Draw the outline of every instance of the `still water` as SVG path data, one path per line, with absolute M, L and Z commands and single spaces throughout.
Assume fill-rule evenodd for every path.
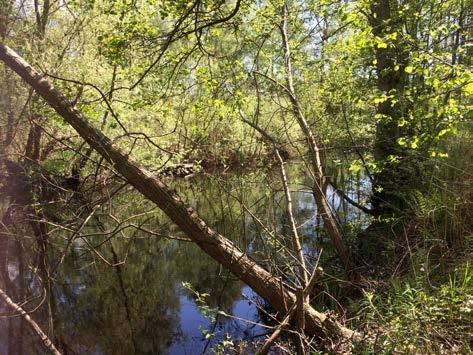
M 43 207 L 49 241 L 46 255 L 38 256 L 38 249 L 24 213 L 18 213 L 2 237 L 0 261 L 0 285 L 12 299 L 23 306 L 66 354 L 189 354 L 210 353 L 220 346 L 244 347 L 263 338 L 271 330 L 265 324 L 267 310 L 263 301 L 252 290 L 222 268 L 190 242 L 184 241 L 185 237 L 160 211 L 129 187 L 108 186 L 96 191 L 85 191 L 83 196 L 64 195 Z M 285 201 L 278 172 L 269 170 L 208 176 L 203 174 L 187 179 L 176 179 L 167 181 L 212 227 L 230 239 L 271 270 L 291 276 L 290 258 L 283 248 L 288 242 L 289 231 L 285 214 Z M 310 191 L 310 181 L 303 164 L 294 163 L 287 166 L 295 214 L 308 263 L 313 266 L 322 247 L 327 258 L 332 256 Z M 0 300 L 0 354 L 43 354 L 44 350 L 38 337 L 21 318 L 16 316 Z M 332 179 L 355 200 L 367 199 L 368 180 L 360 175 L 352 176 L 342 167 L 335 165 L 331 167 Z M 341 223 L 349 228 L 366 221 L 360 211 L 348 204 L 328 184 L 327 194 L 333 207 L 339 214 Z

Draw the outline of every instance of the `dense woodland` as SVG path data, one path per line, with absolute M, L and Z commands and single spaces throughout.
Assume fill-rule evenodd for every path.
M 473 4 L 470 0 L 259 0 L 21 0 L 0 0 L 0 353 L 11 354 L 127 354 L 186 353 L 177 347 L 194 321 L 182 314 L 184 301 L 195 306 L 198 316 L 210 323 L 193 326 L 201 336 L 189 353 L 412 353 L 470 353 L 473 349 L 473 274 L 470 267 L 473 248 L 473 136 L 472 108 Z M 242 334 L 230 329 L 244 289 L 254 292 L 250 302 L 258 318 L 246 322 Z M 248 329 L 256 324 L 263 330 L 257 336 Z

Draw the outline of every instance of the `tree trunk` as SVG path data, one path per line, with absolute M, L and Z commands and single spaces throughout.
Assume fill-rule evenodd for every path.
M 287 4 L 283 5 L 283 18 L 280 28 L 282 40 L 285 64 L 285 70 L 287 86 L 287 93 L 291 103 L 294 115 L 308 142 L 311 160 L 312 170 L 314 180 L 313 193 L 317 208 L 317 212 L 321 215 L 324 222 L 324 226 L 348 274 L 352 277 L 356 277 L 354 270 L 354 266 L 351 254 L 344 242 L 333 211 L 327 200 L 324 188 L 326 181 L 322 160 L 317 140 L 304 115 L 295 91 L 293 80 L 291 54 L 289 43 L 287 30 L 288 18 L 288 11 Z
M 402 42 L 402 24 L 399 17 L 397 0 L 373 0 L 371 4 L 371 12 L 369 19 L 373 34 L 380 39 L 391 33 L 398 33 L 393 45 L 389 43 L 386 48 L 382 46 L 375 46 L 375 50 L 377 81 L 377 86 L 381 93 L 388 96 L 393 95 L 396 102 L 390 97 L 383 102 L 379 103 L 376 112 L 380 116 L 377 120 L 374 153 L 375 161 L 382 170 L 374 175 L 372 204 L 374 215 L 390 215 L 395 214 L 404 209 L 403 197 L 400 192 L 400 187 L 407 185 L 405 180 L 406 176 L 402 173 L 403 169 L 398 164 L 387 162 L 389 156 L 403 156 L 402 150 L 397 141 L 401 135 L 399 121 L 403 115 L 407 116 L 405 109 L 400 103 L 399 95 L 402 93 L 406 78 L 405 68 L 408 60 L 408 55 Z
M 210 228 L 197 214 L 194 210 L 183 202 L 177 194 L 154 175 L 130 157 L 119 150 L 102 132 L 90 125 L 86 117 L 44 78 L 12 50 L 0 42 L 0 59 L 20 76 L 74 128 L 85 141 L 114 166 L 117 171 L 132 185 L 147 198 L 152 201 L 206 253 L 229 270 L 261 296 L 275 309 L 283 313 L 286 305 L 295 303 L 296 296 L 285 287 L 282 291 L 279 280 L 259 265 L 230 241 Z M 328 337 L 338 341 L 345 341 L 358 334 L 344 327 L 332 318 L 308 306 L 305 311 L 306 325 L 307 332 L 320 338 Z

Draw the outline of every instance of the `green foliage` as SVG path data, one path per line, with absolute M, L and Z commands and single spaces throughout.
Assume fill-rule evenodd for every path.
M 471 257 L 473 250 L 473 224 L 471 191 L 472 165 L 471 132 L 470 125 L 459 126 L 459 136 L 450 139 L 448 144 L 442 148 L 450 153 L 448 158 L 439 158 L 430 162 L 437 165 L 430 177 L 427 192 L 416 191 L 413 195 L 411 210 L 415 212 L 415 216 L 411 216 L 406 227 L 401 231 L 392 255 L 385 258 L 384 271 L 392 269 L 390 278 L 365 292 L 362 300 L 354 303 L 350 308 L 357 316 L 354 325 L 363 329 L 365 338 L 356 345 L 356 352 L 363 353 L 465 353 L 471 352 L 471 324 L 473 320 L 473 275 L 471 267 Z
M 458 266 L 448 274 L 448 279 L 442 281 L 433 289 L 424 277 L 409 281 L 394 279 L 390 281 L 390 291 L 378 293 L 366 292 L 362 301 L 357 304 L 359 317 L 356 323 L 363 326 L 365 330 L 365 337 L 360 343 L 356 344 L 356 352 L 363 353 L 442 353 L 460 352 L 465 353 L 472 351 L 469 344 L 471 322 L 473 321 L 473 276 L 470 263 L 466 261 L 458 262 Z
M 385 226 L 382 238 L 390 241 L 371 254 L 383 257 L 397 250 L 391 228 L 400 224 L 399 214 L 415 221 L 419 231 L 413 265 L 420 267 L 431 249 L 450 252 L 469 244 L 472 230 L 471 177 L 461 160 L 472 160 L 466 148 L 472 141 L 453 140 L 472 128 L 465 125 L 471 119 L 473 86 L 471 69 L 472 47 L 468 37 L 467 0 L 390 1 L 392 12 L 379 29 L 370 22 L 372 1 L 243 1 L 234 17 L 222 20 L 232 12 L 237 1 L 73 0 L 51 10 L 44 37 L 38 38 L 35 12 L 20 2 L 11 2 L 11 12 L 0 19 L 9 18 L 7 42 L 50 77 L 56 87 L 69 97 L 92 123 L 129 154 L 156 172 L 167 164 L 191 161 L 204 165 L 238 166 L 255 159 L 265 164 L 273 148 L 242 116 L 258 125 L 290 151 L 305 159 L 308 145 L 292 116 L 292 104 L 285 91 L 286 77 L 280 30 L 283 4 L 289 6 L 288 29 L 294 84 L 300 107 L 323 148 L 357 149 L 349 170 L 352 174 L 373 174 L 372 193 L 401 202 L 393 212 L 373 220 Z M 365 294 L 360 322 L 368 328 L 367 351 L 422 352 L 422 346 L 433 352 L 462 346 L 471 302 L 471 273 L 468 262 L 432 290 L 423 278 L 393 281 L 393 292 Z M 42 123 L 42 168 L 65 177 L 87 148 L 80 137 L 49 107 L 32 95 L 7 72 L 1 88 L 10 95 L 0 102 L 2 143 L 8 127 L 14 126 L 15 138 L 4 154 L 23 155 L 31 120 Z M 271 213 L 281 208 L 279 181 L 267 178 L 272 190 L 240 192 L 251 200 L 259 200 L 270 228 L 257 227 L 259 250 L 253 257 L 262 262 L 273 261 L 291 282 L 295 279 L 285 230 L 272 220 Z M 87 288 L 78 300 L 78 309 L 89 316 L 79 328 L 82 332 L 90 324 L 104 329 L 109 339 L 119 339 L 129 320 L 115 310 L 113 292 L 102 285 L 115 287 L 113 272 L 106 272 L 95 280 L 96 275 L 89 270 L 84 272 Z M 238 199 L 220 197 L 243 182 L 226 177 L 214 180 L 207 199 L 219 202 L 201 207 L 199 212 L 220 232 L 242 238 L 245 228 L 233 220 L 233 215 L 246 216 Z M 177 261 L 184 259 L 196 266 L 180 276 L 192 282 L 194 296 L 203 313 L 213 320 L 217 317 L 215 296 L 210 291 L 218 279 L 209 272 L 208 259 L 202 260 L 196 249 L 182 250 L 175 251 Z M 121 208 L 116 214 L 122 221 L 138 211 L 145 214 L 135 220 L 150 230 L 165 224 L 163 216 L 143 211 L 154 206 L 125 194 L 113 199 Z M 136 281 L 144 268 L 154 263 L 146 252 L 123 276 L 132 288 L 157 298 L 157 292 Z M 131 319 L 145 330 L 148 313 L 159 323 L 175 323 L 176 319 L 163 316 L 137 299 L 129 304 L 144 319 Z M 93 153 L 81 176 L 109 173 L 94 166 L 101 159 Z M 164 296 L 170 309 L 178 307 L 170 285 Z M 162 349 L 173 334 L 168 330 L 162 344 L 145 345 L 147 351 Z M 291 184 L 312 184 L 304 170 L 304 178 L 290 174 Z M 156 274 L 146 281 L 165 286 L 168 281 Z M 364 226 L 364 220 L 345 228 L 351 235 Z M 224 305 L 229 308 L 240 289 L 232 289 Z M 312 216 L 299 212 L 301 231 Z M 388 77 L 396 81 L 388 90 L 378 83 Z M 132 253 L 147 247 L 140 241 L 131 244 Z M 104 327 L 106 317 L 113 319 L 118 329 Z M 103 212 L 102 218 L 111 229 L 115 222 Z M 460 177 L 444 176 L 456 169 L 465 173 Z M 109 341 L 94 334 L 103 345 L 115 349 Z M 231 339 L 225 339 L 219 352 L 231 345 Z M 164 271 L 172 277 L 176 271 L 163 265 Z M 115 242 L 116 249 L 123 251 L 126 243 Z M 243 178 L 249 183 L 259 171 Z M 123 232 L 127 241 L 137 236 Z M 248 240 L 236 240 L 245 249 Z M 301 236 L 309 237 L 319 225 Z M 197 206 L 198 196 L 188 196 Z M 409 339 L 410 323 L 415 337 Z M 74 221 L 78 218 L 72 214 L 66 219 Z M 56 216 L 69 214 L 66 208 Z M 358 202 L 368 203 L 367 195 Z M 436 331 L 441 335 L 424 337 Z
M 203 316 L 209 319 L 212 323 L 216 321 L 216 317 L 218 314 L 218 309 L 208 306 L 208 299 L 210 295 L 207 293 L 202 293 L 194 290 L 189 282 L 183 282 L 182 285 L 184 289 L 191 293 Z M 215 335 L 211 333 L 208 329 L 201 329 L 202 333 L 206 339 L 208 339 Z
M 468 235 L 473 234 L 473 222 L 471 191 L 472 178 L 471 177 L 473 153 L 471 146 L 471 133 L 467 130 L 469 126 L 462 126 L 458 136 L 450 140 L 449 145 L 442 149 L 447 149 L 448 153 L 447 157 L 438 157 L 431 163 L 435 164 L 434 172 L 430 178 L 426 192 L 417 191 L 413 196 L 413 209 L 416 213 L 422 233 L 428 238 L 440 240 L 450 247 L 457 248 L 462 248 Z

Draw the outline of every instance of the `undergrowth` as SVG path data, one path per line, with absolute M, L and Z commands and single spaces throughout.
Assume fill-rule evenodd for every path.
M 409 353 L 413 354 L 466 353 L 473 351 L 472 342 L 471 326 L 473 319 L 473 274 L 470 263 L 467 259 L 456 263 L 455 267 L 448 275 L 448 279 L 436 286 L 430 284 L 424 276 L 409 280 L 392 279 L 390 283 L 391 289 L 382 293 L 366 292 L 364 298 L 357 304 L 358 310 L 357 328 L 363 332 L 364 336 L 362 340 L 356 344 L 355 353 Z
M 472 139 L 468 135 L 450 147 L 450 158 L 436 162 L 439 174 L 433 174 L 428 193 L 419 193 L 414 196 L 414 214 L 408 216 L 403 232 L 396 243 L 395 255 L 387 259 L 383 268 L 384 280 L 366 288 L 362 298 L 351 305 L 352 322 L 351 327 L 362 332 L 363 338 L 354 345 L 353 352 L 359 354 L 432 354 L 473 353 L 473 267 L 472 263 L 473 247 L 473 150 Z

